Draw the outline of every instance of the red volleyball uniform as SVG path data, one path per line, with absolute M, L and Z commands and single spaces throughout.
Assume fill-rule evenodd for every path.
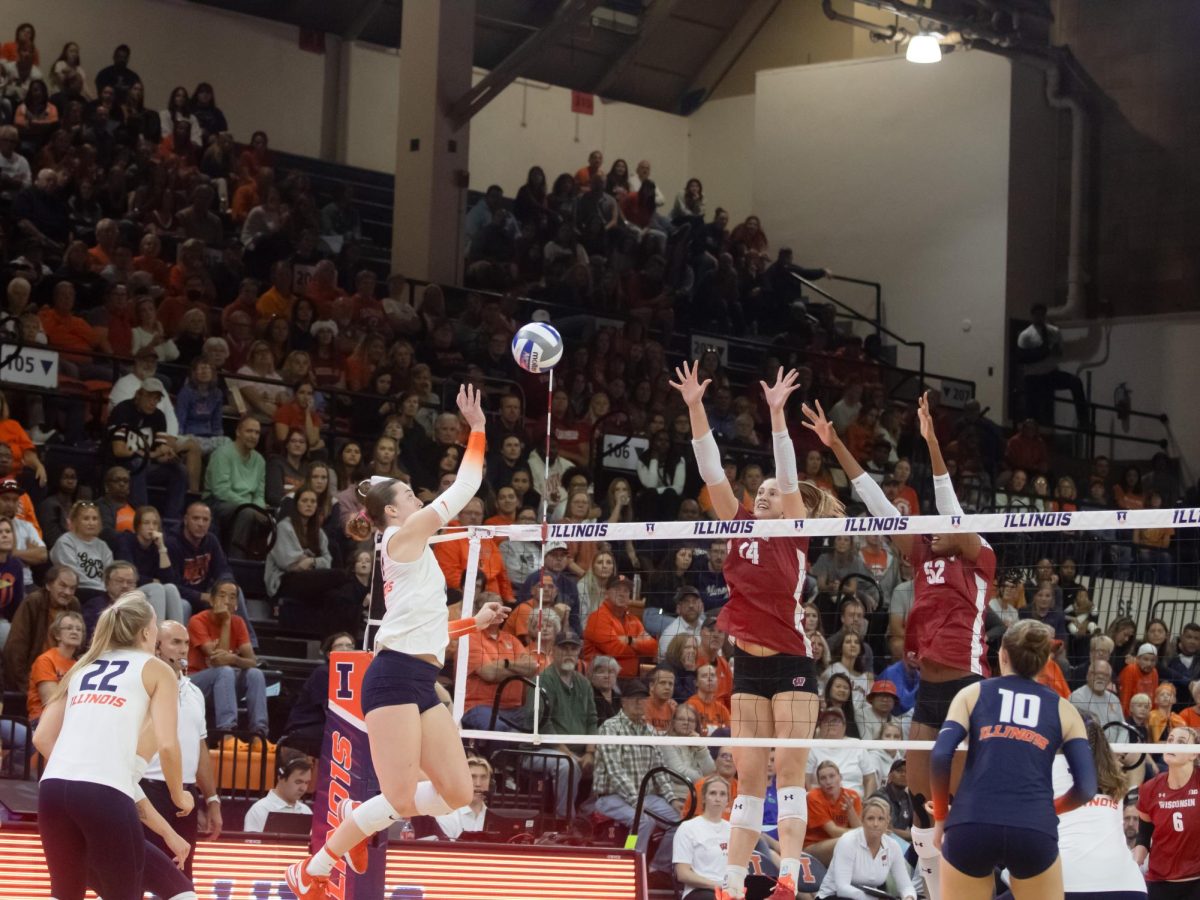
M 996 566 L 996 552 L 984 541 L 974 564 L 960 556 L 934 556 L 929 536 L 916 536 L 909 557 L 914 573 L 914 603 L 906 624 L 905 651 L 917 657 L 987 677 L 989 672 L 984 621 L 990 588 L 994 578 Z
M 1182 881 L 1200 876 L 1200 855 L 1196 849 L 1200 840 L 1200 767 L 1194 769 L 1191 779 L 1180 788 L 1172 789 L 1168 783 L 1168 773 L 1164 772 L 1144 784 L 1139 791 L 1137 806 L 1139 812 L 1148 815 L 1154 826 L 1147 881 Z
M 730 537 L 723 573 L 729 589 L 729 600 L 718 615 L 718 627 L 733 637 L 757 644 L 790 655 L 812 657 L 812 647 L 803 629 L 804 613 L 802 594 L 806 572 L 809 541 L 808 537 Z M 753 514 L 740 507 L 733 520 L 709 523 L 711 534 L 732 533 L 724 530 L 743 528 L 756 520 Z

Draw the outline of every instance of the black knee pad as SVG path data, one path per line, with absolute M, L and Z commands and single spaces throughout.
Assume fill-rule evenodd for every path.
M 927 798 L 921 793 L 914 794 L 910 791 L 908 792 L 912 806 L 914 823 L 917 827 L 924 828 L 928 828 L 933 827 L 933 821 L 926 807 Z

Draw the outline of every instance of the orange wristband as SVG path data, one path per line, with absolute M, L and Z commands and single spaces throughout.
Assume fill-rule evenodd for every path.
M 472 431 L 469 436 L 464 458 L 464 462 L 477 462 L 482 463 L 486 449 L 486 436 L 484 432 Z
M 461 637 L 469 633 L 475 629 L 476 625 L 476 619 L 472 617 L 470 618 L 459 619 L 450 622 L 448 627 L 450 639 L 453 640 Z

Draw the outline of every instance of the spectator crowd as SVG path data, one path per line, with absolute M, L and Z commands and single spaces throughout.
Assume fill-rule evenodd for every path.
M 427 502 L 452 482 L 463 451 L 465 425 L 444 399 L 464 379 L 484 391 L 489 416 L 486 482 L 454 525 L 567 524 L 706 519 L 714 514 L 692 458 L 688 416 L 667 383 L 682 351 L 676 330 L 736 335 L 756 343 L 757 365 L 734 367 L 715 348 L 700 354 L 700 379 L 710 379 L 708 414 L 733 491 L 748 511 L 770 465 L 769 424 L 757 380 L 784 365 L 802 373 L 794 404 L 821 399 L 847 446 L 905 514 L 929 509 L 928 462 L 902 378 L 877 335 L 858 339 L 802 284 L 832 273 L 798 265 L 752 215 L 734 227 L 693 177 L 669 204 L 647 161 L 606 163 L 600 151 L 552 181 L 535 165 L 511 202 L 493 185 L 465 214 L 465 290 L 418 284 L 374 264 L 350 187 L 320 197 L 303 171 L 282 169 L 263 131 L 237 144 L 210 84 L 152 90 L 168 104 L 154 111 L 127 45 L 91 78 L 73 41 L 51 62 L 27 24 L 0 53 L 0 235 L 5 341 L 59 352 L 56 390 L 6 389 L 0 397 L 0 630 L 6 710 L 33 722 L 109 603 L 135 587 L 188 633 L 187 677 L 205 695 L 214 746 L 224 730 L 320 737 L 328 672 L 322 661 L 284 709 L 272 706 L 259 655 L 279 635 L 322 641 L 325 650 L 362 638 L 373 566 L 372 547 L 346 532 L 362 508 L 358 483 L 374 475 L 404 479 Z M 712 749 L 602 743 L 554 748 L 537 764 L 554 785 L 554 813 L 566 822 L 581 812 L 631 825 L 642 778 L 664 764 L 683 778 L 653 777 L 638 847 L 663 831 L 652 864 L 701 896 L 724 870 L 706 857 L 738 791 L 732 755 L 719 741 L 730 733 L 731 648 L 716 619 L 729 594 L 722 572 L 726 542 L 563 541 L 540 544 L 493 537 L 482 540 L 477 583 L 467 592 L 465 541 L 435 545 L 454 605 L 500 600 L 512 609 L 507 620 L 470 640 L 464 726 L 527 732 L 537 709 L 542 733 L 608 736 L 667 734 L 712 739 Z M 1005 627 L 1028 616 L 1053 626 L 1060 644 L 1045 678 L 1080 708 L 1157 742 L 1177 723 L 1200 727 L 1200 627 L 1121 617 L 1099 583 L 1196 584 L 1200 543 L 1167 529 L 999 537 L 1001 568 L 984 623 L 993 655 Z M 866 843 L 909 839 L 903 753 L 858 750 L 854 740 L 906 737 L 919 675 L 903 651 L 913 572 L 884 537 L 839 537 L 815 546 L 805 590 L 805 629 L 819 651 L 822 705 L 817 735 L 845 743 L 810 754 L 808 852 L 828 865 L 843 834 L 862 827 Z M 960 411 L 935 403 L 935 425 L 967 511 L 1200 506 L 1200 485 L 1184 486 L 1166 454 L 1118 465 L 1100 455 L 1084 467 L 1056 451 L 1045 413 L 1006 431 L 972 400 Z M 517 324 L 551 317 L 568 341 L 548 409 L 541 380 L 517 369 L 508 348 Z M 789 416 L 804 477 L 858 507 L 843 474 L 794 415 Z M 483 829 L 495 747 L 478 745 L 476 802 L 436 825 L 450 838 Z M 303 812 L 312 767 L 289 763 L 252 823 L 272 812 Z M 769 793 L 761 859 L 779 861 Z M 10 755 L 17 731 L 0 732 Z

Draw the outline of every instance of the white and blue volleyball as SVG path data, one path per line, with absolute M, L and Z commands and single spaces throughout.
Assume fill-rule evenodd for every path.
M 558 331 L 546 322 L 532 322 L 519 329 L 512 340 L 512 353 L 515 360 L 522 369 L 535 374 L 550 371 L 561 359 L 564 347 L 563 341 Z

